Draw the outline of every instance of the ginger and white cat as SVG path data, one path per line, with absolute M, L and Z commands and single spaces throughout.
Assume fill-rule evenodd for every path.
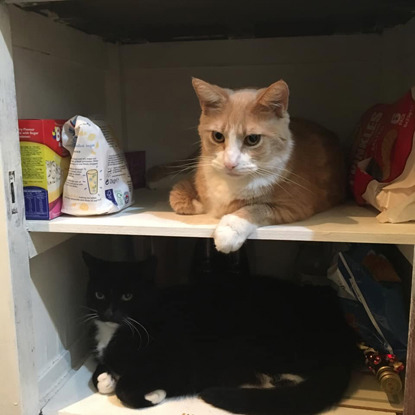
M 207 213 L 221 219 L 214 233 L 216 249 L 225 253 L 238 250 L 247 238 L 260 226 L 293 222 L 307 218 L 342 201 L 345 194 L 345 179 L 343 158 L 335 134 L 310 121 L 291 118 L 287 112 L 289 92 L 287 84 L 281 80 L 266 88 L 233 90 L 227 89 L 193 78 L 193 86 L 199 99 L 202 111 L 198 130 L 201 140 L 201 151 L 195 175 L 192 179 L 178 182 L 170 193 L 170 204 L 177 214 L 196 214 Z

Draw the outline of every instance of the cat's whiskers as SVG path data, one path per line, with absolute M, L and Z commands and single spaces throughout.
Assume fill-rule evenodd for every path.
M 291 170 L 283 167 L 278 167 L 279 172 L 280 171 L 285 173 L 283 175 L 279 173 L 279 178 L 284 181 L 289 181 L 305 189 L 310 191 L 311 190 L 303 186 L 297 181 L 293 180 L 288 177 L 293 176 L 297 177 L 303 181 L 308 183 L 311 184 L 311 182 L 302 176 L 295 173 Z M 263 170 L 269 172 L 270 174 L 274 174 L 276 173 L 264 168 L 262 168 Z
M 261 167 L 257 170 L 267 174 L 274 175 L 279 179 L 276 183 L 281 182 L 291 183 L 309 192 L 312 192 L 312 190 L 304 186 L 297 181 L 294 180 L 287 177 L 289 175 L 283 175 L 276 172 L 271 172 L 273 171 L 265 169 Z M 281 170 L 285 170 L 288 174 L 291 173 L 290 170 L 282 168 Z M 303 177 L 296 175 L 297 176 L 301 178 Z
M 280 167 L 280 171 L 281 170 L 287 173 L 287 176 L 292 176 L 290 175 L 298 177 L 305 181 L 309 182 L 309 180 L 308 180 L 304 177 L 295 173 L 291 170 L 286 168 Z
M 277 182 L 273 182 L 264 187 L 264 194 L 266 189 L 274 185 L 276 185 L 283 190 L 290 196 L 291 196 L 291 194 L 287 188 L 283 186 L 282 185 L 279 181 L 275 181 Z M 255 177 L 260 178 L 268 176 L 268 172 L 267 174 L 265 174 L 258 169 L 257 171 L 253 172 L 254 176 Z
M 97 310 L 92 308 L 88 306 L 82 305 L 79 306 L 79 307 L 96 313 L 97 311 Z
M 175 160 L 175 161 L 174 165 L 167 165 L 163 167 L 170 168 L 174 168 L 179 164 L 182 162 L 184 163 L 197 162 L 200 158 L 200 156 L 197 157 L 184 159 Z
M 192 167 L 188 166 L 190 167 L 181 168 L 180 170 L 176 171 L 176 170 L 171 172 L 166 175 L 167 177 L 171 177 L 173 179 L 177 176 L 181 174 L 187 173 L 191 172 L 196 169 L 196 166 Z
M 134 334 L 135 331 L 138 334 L 140 338 L 140 346 L 142 341 L 142 336 L 138 328 L 131 322 L 129 317 L 126 318 L 126 322 L 132 329 Z
M 200 161 L 198 160 L 210 159 L 213 157 L 211 156 L 207 156 L 199 155 L 196 157 L 191 157 L 184 159 L 176 159 L 175 161 L 175 165 L 169 165 L 165 166 L 165 167 L 170 168 L 170 167 L 174 168 L 175 166 L 181 162 L 185 162 L 184 163 L 195 161 L 194 162 Z M 196 142 L 193 144 L 199 143 L 200 145 L 200 141 Z
M 265 173 L 268 175 L 277 177 L 279 179 L 285 177 L 285 176 L 280 173 L 283 169 L 283 168 L 278 167 L 278 168 L 274 170 L 268 169 L 270 168 L 258 167 L 258 171 L 261 171 L 261 173 Z
M 192 167 L 190 168 L 195 168 L 200 165 L 210 164 L 210 161 L 204 160 L 201 161 L 191 162 L 173 166 L 167 166 L 168 169 L 177 170 L 175 169 L 187 168 Z
M 268 189 L 272 186 L 272 182 L 271 184 L 267 184 L 263 186 L 262 186 L 258 189 L 256 191 L 258 195 L 265 195 L 268 191 Z M 263 176 L 257 173 L 259 172 L 255 171 L 250 173 L 246 176 L 250 179 L 255 179 L 253 180 L 260 178 L 260 180 Z
M 126 318 L 125 319 L 124 317 L 123 322 L 130 330 L 132 335 L 134 335 L 134 333 L 133 329 L 132 329 L 130 324 Z
M 175 173 L 177 171 L 187 170 L 190 169 L 195 169 L 197 166 L 197 164 L 190 164 L 186 165 L 182 165 L 173 167 L 171 166 L 168 168 L 171 169 L 170 173 L 167 174 L 170 174 Z
M 311 184 L 311 182 L 304 177 L 297 174 L 288 169 L 282 168 L 280 169 L 284 171 L 285 172 L 287 177 L 292 176 L 294 176 L 299 178 L 305 182 Z
M 131 331 L 131 332 L 133 336 L 135 332 L 137 333 L 140 339 L 139 348 L 141 347 L 142 341 L 142 336 L 138 329 L 129 321 L 129 317 L 127 317 L 123 319 L 123 322 L 128 326 Z
M 208 156 L 199 156 L 199 157 L 188 159 L 182 160 L 178 160 L 178 162 L 173 165 L 167 166 L 166 167 L 166 168 L 171 169 L 175 169 L 183 167 L 187 167 L 191 166 L 196 167 L 201 163 L 204 164 L 207 162 L 211 163 L 212 157 Z M 184 163 L 179 163 L 179 162 L 183 162 Z
M 98 314 L 96 313 L 91 313 L 84 316 L 83 316 L 79 319 L 79 323 L 81 324 L 85 324 L 89 322 L 98 318 Z
M 177 171 L 174 171 L 166 175 L 173 179 L 177 176 L 181 174 L 182 174 L 186 173 L 191 172 L 196 169 L 196 166 L 188 166 L 190 167 L 186 167 Z
M 314 192 L 310 189 L 302 185 L 296 181 L 288 178 L 289 177 L 284 177 L 283 176 L 282 181 L 287 183 L 291 183 L 311 193 L 313 193 Z
M 171 167 L 176 169 L 179 168 L 179 170 L 172 171 L 172 172 L 167 174 L 167 176 L 172 176 L 173 180 L 177 175 L 182 174 L 187 172 L 191 172 L 192 170 L 196 170 L 197 167 L 200 166 L 202 167 L 211 165 L 210 164 L 210 161 L 209 163 L 207 162 L 201 163 L 197 162 L 197 163 L 179 166 Z
M 133 323 L 135 323 L 140 327 L 143 329 L 146 334 L 147 338 L 147 343 L 145 347 L 147 347 L 149 345 L 150 341 L 150 337 L 149 333 L 145 327 L 140 323 L 136 320 L 131 317 L 128 317 L 128 320 Z
M 84 305 L 79 305 L 80 310 L 81 309 L 85 309 L 87 311 L 86 313 L 82 312 L 82 315 L 79 316 L 77 320 L 79 324 L 85 324 L 93 320 L 98 318 L 98 314 L 97 310 L 91 307 Z
M 218 161 L 217 159 L 213 159 L 211 163 L 211 166 L 216 169 L 222 171 L 220 170 L 225 170 L 225 169 L 222 162 Z

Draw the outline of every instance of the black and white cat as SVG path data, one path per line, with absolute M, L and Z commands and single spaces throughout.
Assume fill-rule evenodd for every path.
M 88 305 L 96 319 L 96 353 L 99 364 L 93 376 L 93 383 L 101 393 L 114 392 L 125 405 L 136 408 L 152 406 L 170 397 L 198 395 L 205 401 L 217 407 L 239 414 L 266 415 L 315 414 L 336 404 L 342 397 L 348 385 L 351 371 L 357 354 L 354 335 L 344 321 L 334 293 L 328 288 L 302 287 L 265 277 L 251 277 L 238 280 L 226 275 L 211 280 L 161 289 L 157 289 L 153 281 L 156 265 L 153 259 L 138 263 L 104 261 L 85 254 L 84 259 L 89 268 Z

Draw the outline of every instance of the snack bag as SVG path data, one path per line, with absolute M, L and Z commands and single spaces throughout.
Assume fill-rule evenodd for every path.
M 19 135 L 22 166 L 25 209 L 26 219 L 35 220 L 48 220 L 53 219 L 61 214 L 62 198 L 63 187 L 69 164 L 69 152 L 62 147 L 61 136 L 61 130 L 65 120 L 27 119 L 19 119 Z
M 350 178 L 350 182 L 355 199 L 360 204 L 370 204 L 381 212 L 376 218 L 381 222 L 390 222 L 394 223 L 415 220 L 415 148 L 414 144 L 415 136 L 415 87 L 394 104 L 382 104 L 376 105 L 367 111 L 363 116 L 358 127 L 352 152 L 352 162 Z
M 71 160 L 67 179 L 64 186 L 62 212 L 73 215 L 80 216 L 106 214 L 120 211 L 132 203 L 132 182 L 124 156 L 106 123 L 102 121 L 92 121 L 85 117 L 75 116 L 64 124 L 62 135 L 63 146 L 71 153 Z

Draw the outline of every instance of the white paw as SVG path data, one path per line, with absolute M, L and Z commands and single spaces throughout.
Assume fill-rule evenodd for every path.
M 302 376 L 294 374 L 287 373 L 285 374 L 281 374 L 279 378 L 280 381 L 288 381 L 293 384 L 296 385 L 301 383 L 305 381 L 305 380 Z
M 97 388 L 100 394 L 108 394 L 113 393 L 115 389 L 116 383 L 115 379 L 109 373 L 105 372 L 103 372 L 98 376 L 97 381 L 98 381 Z
M 154 405 L 158 404 L 163 401 L 166 398 L 167 392 L 161 389 L 159 389 L 145 395 L 144 398 L 148 401 L 152 403 Z
M 225 253 L 236 251 L 240 248 L 247 238 L 247 237 L 258 227 L 245 219 L 244 219 L 232 214 L 223 216 L 213 234 L 216 248 L 219 251 Z

